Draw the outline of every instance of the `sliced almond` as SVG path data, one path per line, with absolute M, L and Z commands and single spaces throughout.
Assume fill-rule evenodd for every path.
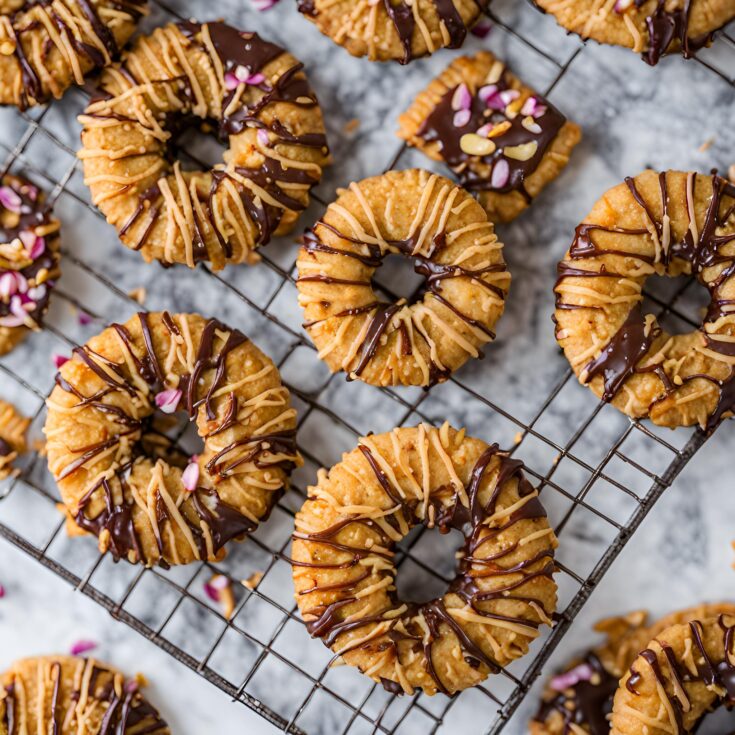
M 521 123 L 524 128 L 530 132 L 534 134 L 539 134 L 543 131 L 541 127 L 530 114 L 529 116 L 524 117 Z
M 486 156 L 492 154 L 496 149 L 495 143 L 487 138 L 485 138 L 474 133 L 470 133 L 462 136 L 460 140 L 460 144 L 461 150 L 469 155 L 482 156 Z
M 500 79 L 504 69 L 504 65 L 502 61 L 496 60 L 493 64 L 488 73 L 484 84 L 493 84 L 497 83 Z
M 528 143 L 515 146 L 506 146 L 503 150 L 505 157 L 521 161 L 526 161 L 531 159 L 535 154 L 538 148 L 538 144 L 535 140 Z
M 496 137 L 503 134 L 512 127 L 512 123 L 506 120 L 494 126 L 488 134 L 488 138 Z

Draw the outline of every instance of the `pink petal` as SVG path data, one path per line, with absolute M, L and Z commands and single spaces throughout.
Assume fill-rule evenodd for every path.
M 46 296 L 47 292 L 47 287 L 43 284 L 28 290 L 27 295 L 28 299 L 33 302 L 37 302 L 41 300 Z
M 22 200 L 18 193 L 8 186 L 0 186 L 0 203 L 6 210 L 16 213 L 21 213 Z
M 227 90 L 231 91 L 235 89 L 239 86 L 240 82 L 235 75 L 231 72 L 227 72 L 224 76 L 224 85 Z
M 487 98 L 485 102 L 486 106 L 491 109 L 498 111 L 502 111 L 505 109 L 506 105 L 499 93 L 497 93 Z
M 194 492 L 196 489 L 200 474 L 200 468 L 196 461 L 189 463 L 182 474 L 182 482 L 185 488 L 190 492 Z
M 208 598 L 215 602 L 220 602 L 220 591 L 213 586 L 210 582 L 205 582 L 203 587 L 204 591 Z
M 277 4 L 278 0 L 252 0 L 255 8 L 260 12 L 266 11 L 272 7 Z
M 16 282 L 16 289 L 17 293 L 24 294 L 28 293 L 28 282 L 25 276 L 20 271 L 12 272 Z
M 587 664 L 583 663 L 566 672 L 553 677 L 550 682 L 551 689 L 560 692 L 575 685 L 582 681 L 590 681 L 594 673 L 591 667 Z
M 507 90 L 504 90 L 499 93 L 500 98 L 502 99 L 506 106 L 512 102 L 520 97 L 520 93 L 518 90 L 511 89 Z
M 257 73 L 248 77 L 245 81 L 246 84 L 251 85 L 258 85 L 263 83 L 266 79 L 263 73 Z
M 80 309 L 78 312 L 77 318 L 78 322 L 81 326 L 85 326 L 93 322 L 93 317 L 84 311 Z
M 34 261 L 40 257 L 44 253 L 46 246 L 45 239 L 41 237 L 36 237 L 35 241 L 29 253 L 29 257 Z
M 505 158 L 499 158 L 494 165 L 491 176 L 491 188 L 500 189 L 506 186 L 509 178 L 510 168 L 508 162 Z
M 133 679 L 126 682 L 124 686 L 125 692 L 129 694 L 133 694 L 139 690 L 139 685 L 137 681 Z
M 11 298 L 9 306 L 10 311 L 15 317 L 19 319 L 24 323 L 27 315 L 27 311 L 23 308 L 23 304 L 21 298 L 16 295 Z
M 39 189 L 34 185 L 30 184 L 26 184 L 24 189 L 24 193 L 27 194 L 28 198 L 35 202 L 37 200 L 39 193 Z
M 257 138 L 260 144 L 265 147 L 269 147 L 270 143 L 270 139 L 267 130 L 263 129 L 264 128 L 259 128 L 257 132 Z
M 22 326 L 25 324 L 25 320 L 14 316 L 9 315 L 7 316 L 0 317 L 0 327 L 10 328 L 14 328 Z
M 476 37 L 482 39 L 486 38 L 490 32 L 492 28 L 492 23 L 487 19 L 483 18 L 477 22 L 475 26 L 469 31 Z
M 19 238 L 27 252 L 30 252 L 34 245 L 37 237 L 34 232 L 28 230 L 24 230 L 19 233 Z
M 78 656 L 88 652 L 97 648 L 98 644 L 95 642 L 88 640 L 81 640 L 72 645 L 69 653 L 73 656 Z
M 71 359 L 67 357 L 56 353 L 52 353 L 52 359 L 53 363 L 57 369 L 60 369 L 64 364 Z
M 472 97 L 466 84 L 462 83 L 454 91 L 451 102 L 452 109 L 456 111 L 461 110 L 469 110 L 471 106 Z
M 1 584 L 0 585 L 0 599 L 4 598 L 6 595 L 6 591 L 5 587 Z
M 498 91 L 498 88 L 496 84 L 489 85 L 482 86 L 478 91 L 478 97 L 483 103 L 487 103 L 488 99 L 496 95 Z
M 159 392 L 155 397 L 155 404 L 164 414 L 173 414 L 176 410 L 179 402 L 182 396 L 182 391 L 177 389 L 170 389 Z
M 8 271 L 0 274 L 0 300 L 4 302 L 8 302 L 11 296 L 18 292 L 18 284 L 15 273 Z
M 457 111 L 453 119 L 453 123 L 455 127 L 460 128 L 466 126 L 470 122 L 471 116 L 471 111 L 467 109 Z
M 479 128 L 476 132 L 476 134 L 482 137 L 487 137 L 489 133 L 490 133 L 494 126 L 492 123 L 487 123 Z

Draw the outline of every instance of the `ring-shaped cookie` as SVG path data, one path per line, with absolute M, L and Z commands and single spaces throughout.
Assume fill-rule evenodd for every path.
M 200 559 L 217 559 L 225 543 L 255 530 L 268 515 L 288 483 L 289 471 L 301 461 L 295 446 L 296 417 L 275 365 L 243 333 L 197 315 L 173 315 L 162 313 L 138 314 L 123 325 L 115 324 L 73 352 L 73 359 L 62 365 L 49 400 L 45 429 L 49 467 L 59 486 L 68 513 L 70 529 L 98 535 L 100 550 L 135 563 L 183 564 Z M 199 456 L 184 459 L 165 442 L 152 421 L 158 408 L 167 414 L 184 410 L 195 424 L 205 447 Z
M 643 58 L 651 65 L 657 64 L 663 54 L 673 51 L 679 51 L 688 59 L 711 42 L 714 32 L 735 18 L 735 7 L 730 0 L 616 0 L 612 2 L 601 3 L 596 0 L 532 0 L 541 10 L 551 13 L 562 27 L 581 36 L 584 40 L 593 39 L 601 43 L 623 46 L 643 54 Z
M 138 678 L 128 679 L 120 672 L 93 658 L 65 656 L 42 656 L 19 660 L 0 677 L 0 731 L 9 735 L 16 733 L 52 733 L 56 735 L 108 735 L 113 732 L 117 735 L 170 735 L 170 730 L 159 713 L 141 693 L 142 683 Z
M 633 418 L 647 417 L 657 424 L 670 427 L 697 424 L 710 431 L 735 410 L 735 186 L 721 177 L 672 171 L 657 173 L 649 170 L 607 191 L 576 230 L 575 240 L 558 268 L 558 279 L 555 286 L 557 338 L 581 383 L 588 384 L 594 393 Z M 701 327 L 687 334 L 668 335 L 652 314 L 644 314 L 641 307 L 643 283 L 652 274 L 671 276 L 691 274 L 708 290 L 711 300 Z
M 716 617 L 672 626 L 660 632 L 638 656 L 621 682 L 615 696 L 611 721 L 611 735 L 661 735 L 673 733 L 680 735 L 694 733 L 707 715 L 720 706 L 731 708 L 735 706 L 735 614 L 723 614 Z
M 735 603 L 704 603 L 694 607 L 673 612 L 652 623 L 648 622 L 646 611 L 638 611 L 602 620 L 594 626 L 595 630 L 606 635 L 605 642 L 591 650 L 582 658 L 574 659 L 559 673 L 551 677 L 546 685 L 539 710 L 529 724 L 530 735 L 584 735 L 610 735 L 609 715 L 612 711 L 614 697 L 621 678 L 650 640 L 667 628 L 693 620 L 713 618 L 722 614 L 735 615 Z
M 71 84 L 83 85 L 86 73 L 109 65 L 133 33 L 140 18 L 147 13 L 146 0 L 53 0 L 49 2 L 35 2 L 31 0 L 6 0 L 0 6 L 0 104 L 14 104 L 22 109 L 60 97 Z
M 409 3 L 404 0 L 378 0 L 367 2 L 352 0 L 298 0 L 299 11 L 315 24 L 319 30 L 354 56 L 365 56 L 374 61 L 397 61 L 404 64 L 443 48 L 455 49 L 461 47 L 470 28 L 475 24 L 488 5 L 489 0 L 415 0 Z
M 320 471 L 317 485 L 308 489 L 309 498 L 297 515 L 292 552 L 296 599 L 312 636 L 317 636 L 339 656 L 394 693 L 453 693 L 474 685 L 525 653 L 542 625 L 550 624 L 556 601 L 554 550 L 557 542 L 536 491 L 525 478 L 522 463 L 446 424 L 440 429 L 422 425 L 360 439 L 359 445 L 328 471 Z M 419 523 L 446 533 L 450 528 L 462 531 L 465 537 L 456 577 L 444 596 L 422 604 L 405 603 L 396 596 L 395 545 Z
M 79 120 L 83 124 L 81 157 L 93 203 L 99 207 L 127 247 L 140 251 L 147 261 L 156 259 L 164 264 L 181 263 L 191 266 L 206 260 L 217 271 L 228 263 L 257 262 L 256 248 L 289 231 L 308 202 L 311 188 L 320 181 L 322 170 L 329 158 L 321 110 L 303 72 L 303 65 L 285 50 L 253 33 L 241 32 L 221 22 L 205 23 L 184 22 L 155 29 L 150 36 L 139 38 L 118 65 L 105 69 L 100 81 L 101 96 L 93 100 Z M 170 161 L 170 148 L 182 126 L 215 122 L 221 139 L 227 144 L 222 163 L 209 170 L 189 171 Z
M 19 344 L 31 330 L 39 330 L 48 308 L 51 292 L 60 274 L 59 262 L 60 254 L 59 221 L 53 217 L 44 193 L 32 183 L 21 177 L 6 174 L 0 181 L 0 355 L 6 354 Z
M 297 261 L 299 302 L 304 308 L 307 331 L 330 369 L 375 385 L 427 385 L 444 380 L 469 358 L 481 356 L 480 348 L 494 338 L 493 327 L 503 311 L 510 280 L 502 254 L 502 247 L 484 210 L 470 194 L 444 177 L 416 169 L 390 172 L 352 184 L 328 208 L 321 220 L 307 233 Z M 387 254 L 398 254 L 415 260 L 415 270 L 425 278 L 424 295 L 413 303 L 383 301 L 374 291 L 371 279 Z

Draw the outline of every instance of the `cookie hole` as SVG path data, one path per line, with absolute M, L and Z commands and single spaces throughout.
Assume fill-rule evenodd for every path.
M 191 457 L 202 453 L 204 449 L 204 443 L 197 430 L 196 424 L 190 420 L 186 412 L 180 411 L 173 414 L 166 414 L 157 410 L 150 419 L 147 429 L 144 433 L 144 441 L 147 452 L 156 456 L 160 456 L 174 466 L 185 467 Z
M 706 289 L 692 276 L 682 275 L 674 278 L 670 277 L 654 275 L 647 280 L 644 292 L 644 312 L 658 315 L 660 323 L 668 333 L 673 335 L 689 333 L 700 326 L 710 301 L 710 297 Z M 673 298 L 673 308 L 660 315 L 668 303 L 672 303 Z
M 375 290 L 392 302 L 402 297 L 411 302 L 416 300 L 424 282 L 424 278 L 414 270 L 415 260 L 398 254 L 389 253 L 383 260 L 382 264 L 375 274 L 374 283 Z
M 401 600 L 420 604 L 440 597 L 447 592 L 450 580 L 456 575 L 457 565 L 456 552 L 464 546 L 464 536 L 460 531 L 452 529 L 446 534 L 441 534 L 437 529 L 427 530 L 420 526 L 411 531 L 402 542 L 395 561 L 400 562 L 396 579 L 397 594 Z M 401 552 L 401 550 L 410 549 L 411 556 L 401 559 Z
M 182 170 L 186 171 L 199 170 L 209 170 L 217 164 L 222 163 L 226 145 L 217 137 L 218 125 L 216 121 L 201 120 L 197 117 L 178 122 L 168 145 L 168 155 L 171 161 L 180 161 Z

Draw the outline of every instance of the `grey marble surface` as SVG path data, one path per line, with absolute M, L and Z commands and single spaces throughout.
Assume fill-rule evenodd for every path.
M 487 46 L 508 61 L 519 76 L 543 92 L 557 79 L 560 64 L 573 60 L 550 94 L 551 101 L 583 127 L 584 138 L 566 171 L 517 222 L 499 229 L 514 282 L 506 311 L 486 358 L 464 366 L 455 382 L 435 387 L 426 397 L 414 389 L 385 392 L 330 376 L 303 341 L 294 286 L 281 284 L 280 268 L 290 273 L 296 252 L 292 237 L 271 243 L 265 252 L 270 264 L 225 270 L 220 283 L 204 272 L 148 266 L 118 243 L 115 232 L 87 207 L 88 195 L 73 156 L 84 97 L 76 90 L 45 111 L 33 111 L 31 125 L 12 110 L 0 110 L 0 143 L 3 155 L 18 147 L 17 168 L 59 194 L 55 210 L 63 221 L 64 273 L 48 319 L 49 328 L 0 361 L 0 394 L 36 418 L 32 431 L 38 436 L 43 420 L 41 399 L 53 382 L 52 353 L 69 353 L 70 343 L 84 341 L 108 321 L 127 319 L 136 309 L 125 292 L 145 286 L 147 309 L 197 310 L 240 327 L 282 365 L 285 380 L 360 432 L 388 430 L 401 420 L 410 425 L 424 418 L 466 426 L 471 433 L 510 448 L 523 424 L 533 420 L 536 435 L 526 435 L 516 450 L 534 476 L 552 478 L 542 495 L 555 524 L 566 518 L 572 504 L 565 493 L 577 494 L 620 436 L 620 453 L 654 472 L 663 472 L 674 454 L 607 406 L 598 412 L 594 396 L 571 380 L 556 390 L 568 367 L 555 345 L 550 317 L 555 264 L 568 245 L 574 228 L 603 190 L 645 167 L 726 170 L 735 160 L 735 90 L 703 65 L 672 57 L 653 70 L 625 51 L 580 43 L 520 0 L 499 0 L 493 5 L 502 21 L 539 47 L 542 54 L 499 26 L 483 41 L 471 38 L 467 50 Z M 732 425 L 720 429 L 652 511 L 583 610 L 546 670 L 594 640 L 589 627 L 596 618 L 644 606 L 659 614 L 684 604 L 733 594 L 730 542 L 735 536 L 735 489 L 728 454 Z M 100 655 L 129 670 L 144 670 L 153 682 L 153 695 L 180 734 L 270 732 L 273 728 L 176 662 L 5 542 L 0 545 L 0 581 L 8 590 L 0 605 L 0 668 L 21 654 L 66 650 L 76 638 L 100 640 Z M 246 0 L 219 0 L 215 15 L 285 44 L 303 60 L 326 114 L 335 162 L 318 190 L 324 201 L 349 181 L 380 172 L 397 153 L 396 119 L 413 97 L 457 52 L 443 52 L 405 67 L 376 65 L 349 57 L 298 16 L 291 0 L 258 14 Z M 257 533 L 259 543 L 238 547 L 220 567 L 238 580 L 266 570 L 258 595 L 241 595 L 242 608 L 235 621 L 251 638 L 227 631 L 208 663 L 214 671 L 238 684 L 262 654 L 262 644 L 274 640 L 275 655 L 266 656 L 246 683 L 245 691 L 290 720 L 310 690 L 309 681 L 293 673 L 293 663 L 317 677 L 329 658 L 320 643 L 308 639 L 301 625 L 284 614 L 293 606 L 288 568 L 263 549 L 284 549 L 292 525 L 281 508 Z M 192 569 L 144 575 L 128 597 L 124 592 L 138 572 L 126 566 L 97 561 L 92 541 L 64 538 L 54 506 L 30 485 L 56 493 L 40 463 L 28 468 L 27 480 L 0 489 L 0 521 L 94 586 L 197 659 L 207 654 L 226 627 L 213 608 L 189 601 L 177 606 L 171 582 L 185 586 L 200 601 L 207 570 Z M 580 578 L 588 575 L 618 531 L 598 513 L 624 525 L 638 503 L 620 487 L 641 495 L 647 491 L 651 478 L 615 456 L 585 496 L 586 506 L 572 512 L 561 535 L 560 560 Z M 353 431 L 297 397 L 303 419 L 299 439 L 320 464 L 330 464 L 356 443 Z M 440 733 L 483 733 L 496 714 L 489 697 L 470 691 L 456 701 Z M 311 733 L 332 735 L 350 712 L 323 690 L 318 692 L 296 721 Z M 340 668 L 327 673 L 324 686 L 353 704 L 369 694 L 367 682 L 354 672 Z M 397 732 L 426 732 L 447 701 L 421 698 Z M 451 574 L 449 545 L 428 534 L 416 545 L 415 555 Z M 400 577 L 401 590 L 425 593 L 432 583 L 410 559 Z M 172 0 L 174 11 L 206 21 L 212 8 L 203 0 Z M 735 58 L 723 42 L 706 55 L 732 78 Z M 562 608 L 580 588 L 569 574 L 560 574 Z M 535 691 L 507 729 L 522 734 Z M 371 694 L 364 710 L 373 718 L 388 699 L 382 691 Z M 681 310 L 694 315 L 701 302 L 694 288 L 682 299 Z M 690 432 L 654 432 L 676 447 L 684 446 Z M 383 723 L 390 728 L 410 702 L 389 705 Z M 313 479 L 316 465 L 310 460 L 295 478 L 300 489 Z M 80 327 L 73 304 L 78 302 L 97 320 Z M 510 684 L 496 676 L 486 686 L 502 699 Z M 399 166 L 430 165 L 419 153 L 407 152 Z M 146 26 L 166 21 L 168 15 L 156 7 Z M 521 675 L 541 644 L 511 670 Z M 406 271 L 381 274 L 386 283 L 399 283 Z M 320 214 L 316 201 L 302 219 L 307 225 Z M 301 497 L 296 491 L 286 498 L 284 508 L 297 508 Z M 350 733 L 372 731 L 358 716 Z M 655 283 L 654 291 L 663 296 L 673 284 Z M 559 447 L 569 446 L 571 455 L 557 461 Z M 344 125 L 355 118 L 360 126 L 348 134 Z M 276 324 L 259 313 L 263 307 L 280 321 Z

